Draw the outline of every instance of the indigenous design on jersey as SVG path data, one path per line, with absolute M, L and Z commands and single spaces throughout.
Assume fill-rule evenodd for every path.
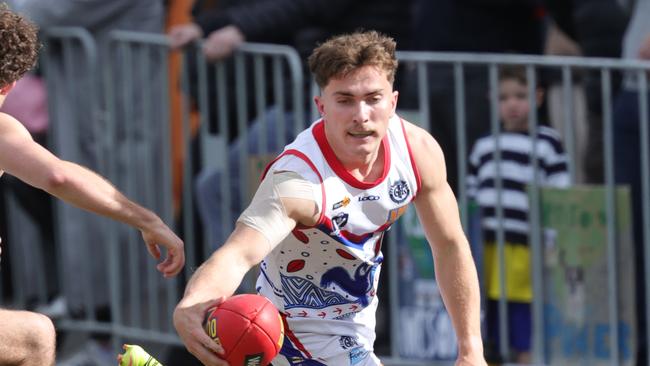
M 310 128 L 302 132 L 269 166 L 266 173 L 274 171 L 293 171 L 312 182 L 320 194 L 318 206 L 322 216 L 314 227 L 299 227 L 279 244 L 261 263 L 261 271 L 257 286 L 259 292 L 271 299 L 286 318 L 288 334 L 308 333 L 351 337 L 364 346 L 350 353 L 350 363 L 354 364 L 367 357 L 374 341 L 374 314 L 377 304 L 376 290 L 383 257 L 381 251 L 381 241 L 384 234 L 404 211 L 419 189 L 420 182 L 405 135 L 403 122 L 395 115 L 389 122 L 388 133 L 381 143 L 384 160 L 383 173 L 375 182 L 360 182 L 343 168 L 325 138 L 323 120 L 316 121 Z M 308 346 L 303 348 L 297 335 L 287 343 L 285 358 L 308 357 Z M 355 333 L 349 334 L 351 328 Z

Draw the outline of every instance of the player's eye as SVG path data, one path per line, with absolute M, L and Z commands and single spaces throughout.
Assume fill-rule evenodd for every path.
M 367 99 L 367 103 L 370 104 L 375 104 L 381 101 L 382 97 L 379 95 L 375 95 Z

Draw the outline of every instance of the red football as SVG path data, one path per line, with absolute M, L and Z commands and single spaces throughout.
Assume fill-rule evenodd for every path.
M 207 334 L 222 346 L 225 352 L 223 356 L 230 366 L 250 366 L 254 365 L 267 366 L 281 349 L 284 337 L 284 330 L 282 320 L 277 309 L 266 297 L 252 294 L 242 294 L 233 296 L 220 304 L 218 307 L 209 309 L 206 315 L 205 328 Z

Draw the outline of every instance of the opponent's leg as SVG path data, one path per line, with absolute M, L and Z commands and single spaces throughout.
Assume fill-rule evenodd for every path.
M 54 327 L 50 319 L 43 315 L 37 313 L 22 311 L 0 310 L 0 365 L 25 366 L 53 366 L 55 361 L 55 341 L 56 337 Z

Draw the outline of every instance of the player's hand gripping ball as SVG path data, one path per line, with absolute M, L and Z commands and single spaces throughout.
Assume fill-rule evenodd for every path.
M 207 333 L 215 342 L 219 343 L 224 350 L 223 358 L 232 366 L 251 366 L 256 365 L 267 366 L 279 352 L 283 344 L 284 332 L 282 320 L 276 307 L 264 296 L 249 294 L 243 294 L 234 296 L 221 303 L 218 307 L 212 308 L 207 311 L 204 326 Z

